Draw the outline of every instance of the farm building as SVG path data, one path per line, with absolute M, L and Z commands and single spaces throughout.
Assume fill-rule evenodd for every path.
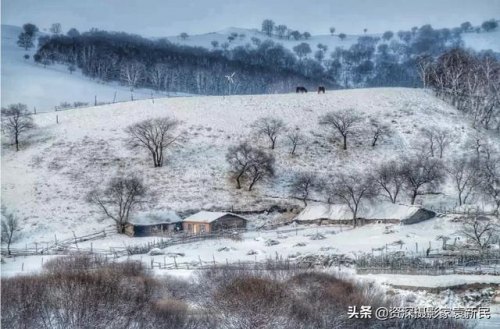
M 217 212 L 201 211 L 188 217 L 183 220 L 183 231 L 194 234 L 205 233 L 227 229 L 236 228 L 245 228 L 247 220 L 244 218 L 234 214 L 226 212 Z
M 173 211 L 157 211 L 155 212 L 139 213 L 129 220 L 125 227 L 125 233 L 130 236 L 141 237 L 155 235 L 162 235 L 171 232 L 182 231 L 182 219 Z
M 412 224 L 433 218 L 436 214 L 432 211 L 423 208 L 418 206 L 410 206 L 397 204 L 393 204 L 388 202 L 373 202 L 358 210 L 358 223 L 362 224 L 379 222 L 384 223 L 391 223 Z M 352 224 L 352 213 L 347 205 L 339 204 L 331 204 L 333 205 L 319 203 L 309 205 L 298 214 L 294 221 L 300 224 L 305 224 L 314 223 L 320 225 L 325 223 L 348 224 Z

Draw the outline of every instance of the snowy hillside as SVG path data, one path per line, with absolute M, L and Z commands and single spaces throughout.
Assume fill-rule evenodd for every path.
M 212 41 L 217 41 L 220 45 L 223 43 L 228 42 L 228 37 L 232 34 L 236 34 L 237 36 L 234 40 L 229 43 L 230 48 L 238 46 L 244 46 L 247 44 L 252 44 L 252 38 L 257 38 L 263 41 L 267 39 L 271 39 L 276 42 L 283 44 L 287 48 L 291 50 L 295 46 L 303 42 L 309 43 L 312 49 L 314 49 L 318 43 L 327 45 L 329 50 L 332 51 L 337 47 L 349 47 L 356 42 L 359 36 L 357 35 L 346 35 L 346 39 L 342 40 L 336 35 L 315 35 L 306 40 L 281 39 L 277 37 L 269 38 L 266 34 L 255 29 L 245 29 L 232 27 L 220 31 L 197 35 L 192 35 L 185 39 L 178 36 L 174 36 L 166 37 L 169 41 L 190 46 L 198 46 L 210 49 L 214 48 L 211 44 Z
M 466 47 L 469 47 L 476 50 L 486 50 L 490 49 L 496 52 L 500 52 L 500 29 L 491 32 L 473 33 L 475 32 L 467 33 L 463 33 L 462 38 L 464 42 Z
M 32 58 L 35 52 L 34 48 L 26 52 L 15 43 L 22 28 L 3 24 L 1 28 L 2 40 L 1 58 L 2 70 L 2 94 L 1 105 L 6 106 L 13 103 L 26 103 L 30 109 L 36 108 L 38 112 L 52 111 L 63 102 L 83 102 L 93 106 L 95 102 L 106 103 L 128 101 L 132 98 L 137 99 L 143 99 L 166 96 L 163 94 L 158 94 L 148 89 L 136 89 L 132 94 L 128 87 L 122 86 L 118 83 L 106 83 L 83 76 L 78 70 L 72 74 L 62 65 L 52 65 L 45 67 L 34 62 Z M 256 30 L 235 28 L 230 28 L 217 32 L 190 36 L 184 40 L 177 36 L 167 37 L 171 42 L 193 46 L 199 46 L 212 49 L 211 41 L 216 41 L 220 44 L 228 41 L 228 36 L 235 32 L 238 36 L 230 44 L 230 48 L 237 46 L 251 44 L 254 37 L 263 40 L 268 38 L 265 34 Z M 308 42 L 314 51 L 319 43 L 326 45 L 329 53 L 338 47 L 349 47 L 357 41 L 359 35 L 348 35 L 343 41 L 336 35 L 317 35 L 305 40 L 298 41 L 274 38 L 272 39 L 290 49 L 302 42 Z M 500 31 L 487 33 L 467 33 L 462 35 L 466 46 L 476 49 L 492 49 L 500 52 L 500 43 L 498 42 Z M 30 55 L 29 59 L 22 58 L 26 54 Z M 175 93 L 168 93 L 169 96 L 175 96 Z
M 263 41 L 269 39 L 282 44 L 287 48 L 291 50 L 297 45 L 303 42 L 308 43 L 313 51 L 319 43 L 328 46 L 328 52 L 334 51 L 336 47 L 344 48 L 348 48 L 356 42 L 360 36 L 382 37 L 380 34 L 346 35 L 346 38 L 342 40 L 338 37 L 338 32 L 334 35 L 313 35 L 308 39 L 297 40 L 274 37 L 270 38 L 264 33 L 254 29 L 245 29 L 232 27 L 216 32 L 189 36 L 186 40 L 178 36 L 171 36 L 166 38 L 171 42 L 190 46 L 197 46 L 212 49 L 211 41 L 217 41 L 219 45 L 228 41 L 228 37 L 233 33 L 239 36 L 229 43 L 229 48 L 240 46 L 244 46 L 248 44 L 252 44 L 252 38 L 257 38 Z M 492 32 L 484 32 L 478 33 L 474 32 L 461 34 L 465 47 L 477 50 L 486 50 L 490 49 L 496 52 L 500 52 L 500 29 Z
M 16 26 L 2 25 L 1 30 L 2 41 L 1 54 L 1 75 L 2 79 L 1 92 L 1 107 L 16 103 L 25 103 L 31 111 L 35 106 L 38 112 L 51 111 L 62 102 L 84 102 L 93 105 L 97 97 L 97 102 L 108 103 L 114 101 L 128 101 L 132 98 L 129 88 L 113 83 L 102 83 L 84 76 L 78 71 L 71 74 L 64 65 L 52 65 L 45 68 L 41 65 L 35 63 L 32 58 L 36 51 L 33 47 L 27 52 L 16 44 L 21 28 Z M 152 91 L 147 89 L 138 89 L 133 92 L 134 99 L 151 98 Z M 31 56 L 27 60 L 22 57 L 26 54 Z
M 4 147 L 2 158 L 3 177 L 2 182 L 2 202 L 22 219 L 23 234 L 25 238 L 44 238 L 56 231 L 59 235 L 70 236 L 72 231 L 85 232 L 101 229 L 112 224 L 108 220 L 102 221 L 102 216 L 85 201 L 86 194 L 94 187 L 100 186 L 116 173 L 135 174 L 143 178 L 155 197 L 143 206 L 143 210 L 167 210 L 183 211 L 206 209 L 260 209 L 275 204 L 301 203 L 290 198 L 289 185 L 294 174 L 300 171 L 313 171 L 324 177 L 348 168 L 370 168 L 379 162 L 407 154 L 416 140 L 420 128 L 432 126 L 446 127 L 454 133 L 455 139 L 444 157 L 463 152 L 466 139 L 474 133 L 469 122 L 453 108 L 422 90 L 397 88 L 381 89 L 331 91 L 321 96 L 315 93 L 248 96 L 171 98 L 130 102 L 52 113 L 37 114 L 34 119 L 39 128 L 19 153 Z M 276 176 L 273 181 L 259 183 L 254 191 L 235 190 L 233 182 L 229 180 L 225 155 L 228 147 L 246 139 L 254 140 L 250 126 L 255 119 L 269 115 L 282 118 L 290 129 L 297 127 L 308 137 L 307 145 L 299 148 L 295 157 L 289 156 L 290 148 L 281 136 L 277 143 L 277 149 L 272 152 L 276 158 Z M 145 151 L 131 150 L 126 147 L 124 128 L 142 119 L 169 116 L 180 120 L 183 139 L 182 145 L 169 150 L 165 167 L 154 169 Z M 366 120 L 362 130 L 350 140 L 351 149 L 341 152 L 337 137 L 332 144 L 331 135 L 318 125 L 318 117 L 327 111 L 354 108 Z M 394 132 L 390 139 L 382 140 L 376 148 L 371 147 L 371 137 L 365 129 L 370 118 L 375 118 L 390 126 Z M 444 195 L 424 201 L 427 205 L 454 205 L 456 200 L 452 187 L 447 187 Z M 267 148 L 264 140 L 252 142 Z M 498 136 L 491 136 L 496 144 L 500 143 Z

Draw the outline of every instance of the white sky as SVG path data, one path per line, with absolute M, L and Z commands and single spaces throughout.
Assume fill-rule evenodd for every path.
M 500 18 L 500 0 L 266 0 L 93 0 L 2 0 L 2 24 L 21 25 L 27 22 L 32 22 L 43 29 L 49 27 L 52 22 L 60 22 L 66 32 L 71 26 L 83 31 L 93 27 L 105 30 L 123 31 L 148 36 L 161 36 L 176 35 L 182 32 L 196 34 L 217 31 L 229 27 L 260 28 L 261 21 L 265 18 L 272 18 L 275 22 L 286 24 L 291 28 L 318 34 L 327 34 L 329 26 L 335 26 L 338 32 L 358 34 L 366 27 L 370 33 L 379 33 L 390 29 L 396 31 L 422 25 L 428 23 L 436 27 L 454 27 L 465 21 L 470 21 L 475 25 L 493 17 Z

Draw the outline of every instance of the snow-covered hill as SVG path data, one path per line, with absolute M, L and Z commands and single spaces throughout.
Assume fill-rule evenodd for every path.
M 313 51 L 317 49 L 317 44 L 322 44 L 328 46 L 328 52 L 334 51 L 337 47 L 344 48 L 348 48 L 356 42 L 360 36 L 382 37 L 380 34 L 346 35 L 346 38 L 342 40 L 338 37 L 338 32 L 334 35 L 313 35 L 308 39 L 296 40 L 283 38 L 283 39 L 274 36 L 270 38 L 266 34 L 255 29 L 245 29 L 232 27 L 216 32 L 189 36 L 188 38 L 183 39 L 179 36 L 173 36 L 166 38 L 173 43 L 181 44 L 189 46 L 196 46 L 213 49 L 211 41 L 217 41 L 220 49 L 221 44 L 228 41 L 228 37 L 232 34 L 238 35 L 233 41 L 229 42 L 229 48 L 240 46 L 244 46 L 247 44 L 252 44 L 252 38 L 257 38 L 263 41 L 269 39 L 281 44 L 291 50 L 297 45 L 303 42 L 308 43 Z M 486 50 L 490 49 L 496 52 L 500 52 L 500 28 L 495 31 L 478 33 L 474 32 L 462 34 L 465 47 L 471 48 L 475 50 Z
M 96 99 L 100 103 L 127 101 L 131 99 L 131 91 L 127 87 L 114 83 L 105 83 L 83 76 L 78 70 L 71 74 L 64 65 L 52 65 L 45 67 L 34 62 L 32 57 L 37 51 L 33 48 L 27 52 L 16 44 L 21 28 L 16 26 L 2 25 L 1 30 L 2 42 L 1 55 L 1 107 L 16 103 L 26 103 L 30 109 L 36 108 L 38 112 L 51 111 L 62 102 L 83 102 L 94 105 Z M 148 89 L 137 89 L 133 91 L 133 99 L 142 99 L 165 95 L 157 95 Z M 31 55 L 29 59 L 24 59 L 25 54 Z
M 255 29 L 246 29 L 231 27 L 220 31 L 190 36 L 184 40 L 179 36 L 172 36 L 167 38 L 170 42 L 191 46 L 198 46 L 210 49 L 214 49 L 211 43 L 213 41 L 217 41 L 220 47 L 220 45 L 228 41 L 230 49 L 237 46 L 244 46 L 247 44 L 252 44 L 252 38 L 257 38 L 263 41 L 269 39 L 282 44 L 287 48 L 291 50 L 295 46 L 303 42 L 309 43 L 312 49 L 316 48 L 317 44 L 321 43 L 328 46 L 329 51 L 333 51 L 336 47 L 347 48 L 356 42 L 359 36 L 357 35 L 346 35 L 346 39 L 342 40 L 336 35 L 315 35 L 306 40 L 283 39 L 274 36 L 270 38 L 266 34 Z M 238 35 L 233 41 L 229 42 L 228 37 L 232 34 Z M 375 36 L 379 35 L 371 35 Z
M 496 52 L 500 52 L 500 29 L 490 32 L 485 32 L 477 33 L 473 32 L 469 33 L 463 33 L 462 36 L 465 46 L 477 50 L 486 50 L 490 49 Z
M 51 111 L 62 102 L 83 102 L 93 105 L 96 99 L 100 103 L 127 101 L 131 99 L 131 92 L 128 88 L 117 83 L 106 83 L 83 76 L 78 70 L 72 74 L 62 65 L 53 65 L 46 67 L 35 63 L 32 58 L 35 50 L 26 51 L 15 44 L 22 28 L 3 24 L 1 30 L 2 39 L 1 58 L 1 67 L 2 91 L 1 105 L 6 106 L 13 103 L 26 103 L 30 109 L 36 107 L 38 112 L 45 111 Z M 230 43 L 230 48 L 241 45 L 252 44 L 253 37 L 265 40 L 269 37 L 257 30 L 236 28 L 228 28 L 222 31 L 198 35 L 193 35 L 184 40 L 177 36 L 167 37 L 171 42 L 193 46 L 199 46 L 212 49 L 211 42 L 215 40 L 220 44 L 228 41 L 227 37 L 234 33 L 238 35 L 235 40 Z M 302 42 L 308 42 L 314 51 L 319 43 L 326 45 L 329 52 L 338 47 L 348 48 L 357 41 L 359 35 L 348 35 L 343 41 L 336 35 L 316 35 L 306 40 L 295 41 L 273 37 L 272 40 L 281 43 L 289 49 Z M 500 31 L 487 33 L 467 33 L 462 35 L 466 46 L 476 49 L 492 49 L 500 52 Z M 136 89 L 133 93 L 133 99 L 143 99 L 162 96 L 148 89 Z M 26 54 L 30 55 L 28 61 L 22 57 Z M 172 97 L 177 94 L 169 93 Z
M 2 157 L 2 203 L 16 212 L 22 220 L 24 238 L 35 239 L 52 238 L 55 231 L 62 236 L 71 236 L 73 230 L 80 233 L 101 229 L 112 224 L 85 202 L 85 196 L 93 187 L 100 186 L 116 173 L 133 174 L 143 178 L 156 197 L 144 205 L 144 209 L 172 209 L 178 211 L 206 209 L 259 209 L 272 204 L 297 202 L 289 198 L 288 188 L 293 175 L 300 171 L 312 171 L 322 175 L 332 174 L 345 169 L 370 168 L 382 161 L 407 154 L 416 140 L 419 129 L 435 125 L 450 129 L 456 137 L 445 157 L 463 152 L 466 139 L 475 133 L 469 122 L 453 108 L 423 90 L 395 88 L 332 91 L 319 95 L 315 93 L 249 96 L 168 98 L 121 103 L 89 108 L 37 114 L 35 120 L 39 128 L 19 153 L 4 147 Z M 283 118 L 289 128 L 299 127 L 308 137 L 307 145 L 298 149 L 298 156 L 291 157 L 284 137 L 280 137 L 273 153 L 276 157 L 277 175 L 273 181 L 259 184 L 254 192 L 236 190 L 228 177 L 225 156 L 228 147 L 246 139 L 253 139 L 250 124 L 261 116 L 274 116 Z M 168 151 L 165 167 L 153 169 L 147 153 L 126 148 L 124 128 L 140 120 L 168 116 L 181 120 L 184 139 L 182 145 Z M 331 136 L 317 124 L 319 116 L 329 111 L 352 108 L 363 116 L 366 123 L 350 142 L 351 147 L 347 152 L 340 150 L 338 143 L 331 143 Z M 370 118 L 376 118 L 391 127 L 394 132 L 390 139 L 384 140 L 375 148 L 370 147 L 371 135 L 366 131 Z M 444 190 L 446 195 L 427 199 L 424 203 L 453 205 L 456 201 L 451 187 Z M 252 141 L 264 148 L 268 147 L 265 141 Z M 500 137 L 492 135 L 493 143 L 500 144 Z

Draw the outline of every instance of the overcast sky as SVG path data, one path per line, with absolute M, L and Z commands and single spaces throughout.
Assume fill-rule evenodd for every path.
M 429 23 L 435 27 L 454 27 L 465 21 L 469 21 L 476 25 L 500 13 L 500 0 L 80 0 L 2 0 L 2 24 L 21 25 L 30 21 L 42 29 L 49 27 L 51 23 L 60 22 L 65 32 L 73 26 L 82 31 L 94 27 L 105 30 L 122 31 L 150 36 L 161 36 L 176 35 L 182 32 L 196 34 L 217 31 L 228 27 L 259 28 L 263 18 L 272 18 L 275 22 L 286 24 L 291 28 L 318 34 L 327 34 L 329 26 L 335 26 L 338 32 L 358 34 L 366 27 L 371 33 L 379 33 L 390 29 L 395 31 Z

